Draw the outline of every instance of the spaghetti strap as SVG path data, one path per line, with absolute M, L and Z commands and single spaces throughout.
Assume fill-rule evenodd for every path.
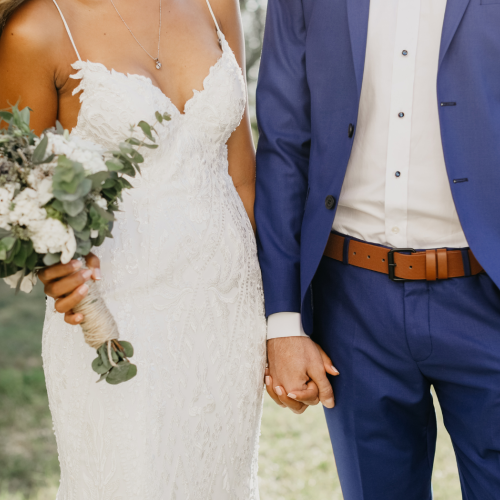
M 56 0 L 52 0 L 58 10 L 61 17 L 66 30 L 77 56 L 79 61 L 81 61 L 81 58 L 78 51 L 71 33 L 65 18 Z
M 220 29 L 214 13 L 209 1 L 210 0 L 206 0 L 206 2 L 207 4 L 213 19 L 218 33 L 222 33 Z

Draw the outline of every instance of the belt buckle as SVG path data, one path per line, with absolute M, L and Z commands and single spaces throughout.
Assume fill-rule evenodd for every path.
M 409 279 L 401 278 L 395 276 L 395 272 L 396 264 L 394 260 L 394 252 L 407 252 L 416 253 L 416 250 L 412 248 L 393 248 L 388 253 L 388 271 L 389 279 L 395 282 L 399 282 L 414 281 Z

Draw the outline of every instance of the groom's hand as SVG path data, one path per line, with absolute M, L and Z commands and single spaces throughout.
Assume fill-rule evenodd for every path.
M 318 398 L 326 408 L 333 408 L 334 404 L 333 390 L 326 374 L 327 372 L 335 376 L 339 374 L 332 364 L 330 359 L 318 345 L 308 338 L 304 337 L 286 337 L 269 340 L 267 344 L 268 350 L 269 374 L 266 378 L 266 387 L 269 394 L 278 404 L 287 406 L 296 413 L 303 413 L 309 404 L 317 404 Z

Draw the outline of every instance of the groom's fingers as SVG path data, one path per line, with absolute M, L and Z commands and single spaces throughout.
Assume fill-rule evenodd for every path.
M 318 349 L 322 358 L 322 359 L 326 372 L 333 376 L 338 376 L 339 372 L 336 367 L 332 364 L 332 362 L 330 358 L 318 344 L 315 345 Z
M 327 408 L 332 408 L 335 406 L 334 395 L 332 387 L 326 375 L 323 365 L 315 365 L 312 369 L 310 373 L 310 378 L 314 381 L 318 388 L 319 392 L 319 398 L 322 404 Z
M 287 396 L 292 399 L 310 406 L 313 405 L 317 405 L 319 402 L 319 390 L 316 384 L 312 381 L 307 384 L 307 389 L 303 390 L 295 390 L 289 393 Z

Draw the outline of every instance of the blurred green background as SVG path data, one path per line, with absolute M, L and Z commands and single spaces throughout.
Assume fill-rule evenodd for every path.
M 15 294 L 0 281 L 0 500 L 55 500 L 59 478 L 59 469 L 56 447 L 48 405 L 40 354 L 42 329 L 45 301 L 41 287 L 37 286 L 31 295 Z M 259 476 L 262 500 L 334 500 L 342 498 L 323 413 L 320 407 L 310 408 L 300 417 L 278 407 L 266 395 L 261 439 Z M 245 31 L 250 109 L 255 131 L 255 87 L 258 71 L 265 18 L 266 0 L 240 0 Z M 435 500 L 458 500 L 461 496 L 453 450 L 439 413 L 439 434 L 434 476 Z
M 0 279 L 0 500 L 55 500 L 59 470 L 56 447 L 45 388 L 40 351 L 45 300 L 41 286 L 37 286 L 31 295 L 15 294 Z M 261 439 L 259 476 L 262 500 L 334 500 L 342 498 L 323 413 L 319 407 L 311 408 L 299 416 L 276 406 L 266 395 Z M 434 476 L 435 500 L 458 500 L 460 492 L 453 450 L 439 414 L 440 429 Z

